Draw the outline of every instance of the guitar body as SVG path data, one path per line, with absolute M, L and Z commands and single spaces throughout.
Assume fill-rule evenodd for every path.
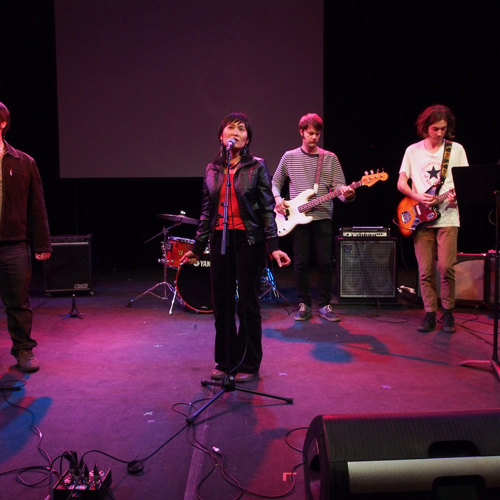
M 306 204 L 310 198 L 314 195 L 314 189 L 309 189 L 304 191 L 303 191 L 293 199 L 287 202 L 289 206 L 287 208 L 287 214 L 283 215 L 276 212 L 275 218 L 278 231 L 278 236 L 284 236 L 288 234 L 299 224 L 306 224 L 312 221 L 312 216 L 309 216 L 299 210 L 299 206 Z
M 404 197 L 399 203 L 397 209 L 397 216 L 398 220 L 397 225 L 399 226 L 401 233 L 405 236 L 410 236 L 422 224 L 428 223 L 437 220 L 440 216 L 440 214 L 436 208 L 426 206 L 408 197 Z
M 299 224 L 306 224 L 312 221 L 314 217 L 305 215 L 307 212 L 316 206 L 338 197 L 341 192 L 335 190 L 309 201 L 315 194 L 314 189 L 308 189 L 303 191 L 293 199 L 287 202 L 288 206 L 285 215 L 280 214 L 275 209 L 275 218 L 278 232 L 278 236 L 284 236 L 288 234 Z M 350 188 L 355 189 L 361 186 L 370 186 L 379 181 L 386 181 L 389 175 L 385 172 L 377 170 L 376 172 L 371 171 L 371 173 L 366 172 L 360 181 L 354 182 L 349 185 Z

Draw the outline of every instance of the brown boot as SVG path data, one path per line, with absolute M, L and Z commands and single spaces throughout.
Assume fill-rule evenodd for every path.
M 39 362 L 31 350 L 20 350 L 16 355 L 18 369 L 24 373 L 31 373 L 35 372 L 39 370 Z

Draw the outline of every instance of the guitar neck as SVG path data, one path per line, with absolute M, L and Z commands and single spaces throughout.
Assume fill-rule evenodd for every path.
M 341 194 L 339 190 L 335 190 L 312 200 L 298 207 L 298 211 L 302 213 L 310 210 L 316 206 L 325 202 L 329 200 L 337 197 Z M 348 185 L 353 189 L 355 189 L 363 185 L 363 181 L 361 180 Z
M 435 205 L 439 205 L 440 204 L 447 198 L 454 195 L 455 191 L 456 190 L 452 189 L 446 192 L 441 195 L 437 196 Z

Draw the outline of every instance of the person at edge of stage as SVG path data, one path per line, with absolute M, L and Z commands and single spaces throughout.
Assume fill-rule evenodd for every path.
M 321 172 L 316 192 L 317 196 L 325 195 L 332 189 L 340 192 L 338 199 L 344 202 L 353 200 L 356 192 L 350 187 L 345 185 L 345 176 L 337 155 L 318 146 L 324 125 L 321 117 L 314 113 L 308 113 L 299 119 L 299 131 L 303 141 L 300 147 L 284 153 L 272 179 L 272 188 L 278 214 L 286 215 L 288 202 L 281 197 L 282 191 L 288 180 L 290 199 L 292 200 L 303 191 L 314 188 L 319 160 L 322 158 Z M 319 315 L 329 321 L 340 321 L 341 317 L 334 312 L 331 302 L 333 270 L 332 253 L 333 228 L 332 221 L 334 204 L 332 199 L 327 202 L 320 204 L 308 211 L 306 215 L 314 217 L 310 223 L 295 226 L 292 233 L 294 266 L 294 272 L 298 297 L 299 309 L 294 318 L 297 322 L 312 319 L 312 303 L 309 280 L 309 263 L 311 246 L 314 250 L 318 269 L 318 295 Z
M 0 292 L 7 318 L 7 328 L 12 340 L 11 354 L 17 359 L 17 366 L 22 372 L 29 373 L 39 371 L 39 362 L 32 350 L 38 344 L 31 336 L 33 313 L 30 305 L 29 288 L 31 277 L 31 249 L 37 260 L 43 261 L 50 258 L 52 249 L 41 179 L 34 159 L 7 143 L 5 137 L 10 125 L 10 113 L 7 107 L 0 101 L 0 283 Z
M 461 144 L 451 141 L 455 136 L 456 117 L 446 105 L 437 104 L 428 107 L 418 115 L 416 123 L 417 134 L 423 139 L 407 147 L 401 165 L 397 186 L 401 194 L 427 206 L 434 206 L 437 200 L 434 186 L 442 182 L 439 192 L 441 196 L 448 193 L 444 200 L 437 208 L 440 214 L 439 218 L 416 229 L 413 235 L 414 249 L 418 265 L 420 287 L 425 311 L 424 319 L 417 331 L 430 332 L 436 328 L 436 315 L 438 308 L 438 295 L 436 281 L 436 258 L 441 281 L 440 294 L 443 313 L 441 318 L 443 331 L 449 333 L 456 331 L 453 313 L 455 305 L 455 268 L 458 232 L 460 224 L 459 213 L 454 187 L 452 171 L 452 166 L 468 166 L 466 152 Z M 446 172 L 442 173 L 442 166 L 445 150 L 445 143 L 450 139 L 451 150 Z
M 262 275 L 266 264 L 266 252 L 275 259 L 279 267 L 290 265 L 291 261 L 287 254 L 279 249 L 274 210 L 274 201 L 271 190 L 270 177 L 265 160 L 250 154 L 249 148 L 252 140 L 252 127 L 246 114 L 234 111 L 222 119 L 218 133 L 219 151 L 213 162 L 207 165 L 203 182 L 201 212 L 193 249 L 187 252 L 181 260 L 181 264 L 195 264 L 210 242 L 210 261 L 211 293 L 214 311 L 215 327 L 215 368 L 210 375 L 213 380 L 223 379 L 227 374 L 234 375 L 234 382 L 247 382 L 257 378 L 263 356 L 262 343 L 262 329 L 259 296 Z M 229 177 L 227 243 L 225 256 L 221 254 L 222 246 L 224 205 L 227 179 L 227 165 L 229 156 Z M 226 335 L 228 335 L 229 353 L 226 352 Z M 236 327 L 235 312 L 239 319 L 239 328 Z M 230 329 L 226 333 L 226 321 Z M 236 285 L 238 298 L 236 307 Z M 229 315 L 229 320 L 225 317 L 226 311 Z

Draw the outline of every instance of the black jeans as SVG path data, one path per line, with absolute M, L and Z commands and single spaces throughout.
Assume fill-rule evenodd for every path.
M 31 349 L 37 345 L 36 341 L 31 338 L 32 320 L 33 314 L 30 306 L 29 293 L 29 288 L 31 277 L 31 260 L 29 248 L 26 242 L 19 243 L 0 243 L 0 292 L 2 301 L 4 305 L 7 318 L 7 327 L 13 343 L 11 353 L 15 356 L 21 350 Z
M 250 246 L 247 241 L 245 231 L 239 230 L 228 230 L 226 255 L 221 255 L 222 231 L 216 231 L 210 248 L 211 268 L 211 291 L 214 310 L 216 337 L 215 342 L 215 360 L 217 369 L 228 372 L 236 368 L 236 372 L 258 373 L 262 359 L 262 329 L 259 297 L 261 280 L 266 260 L 266 248 L 264 242 Z M 236 322 L 236 312 L 239 320 L 238 329 Z
M 293 230 L 294 273 L 296 282 L 298 301 L 309 306 L 312 304 L 310 291 L 309 276 L 309 266 L 311 245 L 314 249 L 318 270 L 318 306 L 322 307 L 330 304 L 332 289 L 333 266 L 332 259 L 332 222 L 329 218 L 317 221 L 313 221 L 309 224 L 299 225 Z

